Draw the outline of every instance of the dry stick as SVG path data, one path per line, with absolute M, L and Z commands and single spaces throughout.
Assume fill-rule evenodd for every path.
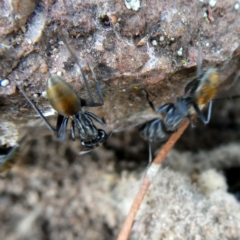
M 128 215 L 118 236 L 117 240 L 127 240 L 129 237 L 135 217 L 144 197 L 146 194 L 149 187 L 151 183 L 151 180 L 157 172 L 155 170 L 155 174 L 150 176 L 151 175 L 147 172 L 146 176 L 145 176 L 142 184 L 138 193 L 135 198 Z M 149 169 L 150 170 L 152 166 L 160 166 L 164 160 L 168 153 L 173 147 L 176 142 L 181 136 L 189 124 L 189 119 L 186 119 L 180 127 L 177 132 L 174 133 L 167 142 L 162 148 L 156 157 L 153 161 Z

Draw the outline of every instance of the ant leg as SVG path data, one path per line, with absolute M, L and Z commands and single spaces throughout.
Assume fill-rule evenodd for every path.
M 157 113 L 161 113 L 160 114 L 164 112 L 168 112 L 169 110 L 170 109 L 174 107 L 174 104 L 172 103 L 167 103 L 163 105 L 158 109 Z
M 64 116 L 59 114 L 58 114 L 56 126 L 56 132 L 58 133 L 60 129 L 64 119 Z
M 191 127 L 193 128 L 197 127 L 196 126 L 193 119 L 192 119 L 191 115 L 189 115 L 187 116 L 190 122 Z
M 59 129 L 57 133 L 57 138 L 61 141 L 63 141 L 65 139 L 65 135 L 68 121 L 69 118 L 64 117 L 62 120 L 62 122 Z
M 18 86 L 19 89 L 28 102 L 34 109 L 39 115 L 45 123 L 50 130 L 51 131 L 55 134 L 57 134 L 57 133 L 56 129 L 54 129 L 45 117 L 40 110 L 27 96 L 25 92 L 22 88 L 23 87 Z
M 79 155 L 83 155 L 92 151 L 94 149 L 92 148 L 85 147 L 85 149 L 84 150 L 80 150 Z M 83 147 L 83 146 L 82 145 L 82 147 Z
M 149 140 L 148 144 L 149 154 L 149 162 L 147 168 L 149 167 L 152 162 L 152 154 L 151 143 Z
M 199 78 L 201 74 L 202 70 L 201 71 L 202 67 L 202 50 L 200 42 L 199 43 L 198 52 L 197 67 L 197 78 Z
M 97 107 L 102 106 L 102 103 L 96 103 L 88 100 L 82 99 L 80 97 L 81 105 L 81 106 L 85 107 L 83 106 L 92 107 Z
M 104 101 L 101 89 L 95 74 L 92 68 L 92 67 L 89 66 L 90 69 L 94 78 L 95 84 L 97 89 L 98 95 L 101 101 L 101 103 L 98 103 L 94 102 L 93 98 L 91 96 L 91 100 L 80 99 L 81 103 L 82 106 L 95 107 L 103 106 L 104 105 Z M 90 96 L 90 91 L 89 94 Z
M 196 103 L 192 103 L 195 110 L 197 114 L 201 120 L 204 124 L 208 124 L 210 120 L 211 116 L 212 106 L 212 99 L 209 103 L 208 112 L 207 120 L 206 118 L 201 111 Z
M 148 170 L 151 165 L 152 161 L 152 154 L 151 143 L 149 140 L 148 144 L 149 154 L 149 161 L 147 166 L 144 172 L 142 182 L 143 180 L 146 175 Z
M 208 114 L 207 123 L 209 123 L 211 117 L 212 107 L 213 102 L 212 99 L 209 103 L 208 108 Z
M 97 89 L 98 95 L 101 101 L 101 104 L 104 105 L 104 101 L 101 89 L 99 83 L 93 70 L 92 67 L 89 66 L 91 71 L 94 78 L 95 84 Z
M 107 123 L 103 122 L 103 120 L 94 114 L 90 112 L 85 112 L 85 114 L 92 118 L 102 125 L 105 126 L 107 125 L 105 124 Z
M 114 132 L 115 131 L 110 131 L 110 133 L 106 136 L 105 141 L 108 141 Z
M 144 89 L 143 90 L 145 91 L 147 99 L 148 102 L 153 111 L 156 112 L 155 108 L 152 102 L 149 98 L 149 96 L 148 92 Z
M 78 66 L 80 70 L 81 75 L 87 89 L 87 91 L 89 95 L 92 102 L 94 102 L 92 93 L 91 93 L 87 78 L 86 77 L 83 71 L 79 62 L 79 60 L 76 55 L 72 49 L 66 42 L 65 37 L 63 37 L 63 42 L 64 40 L 65 45 L 70 53 L 74 59 L 74 60 Z
M 72 122 L 70 130 L 71 132 L 71 137 L 72 141 L 75 141 L 76 137 L 75 139 L 75 123 L 73 120 Z

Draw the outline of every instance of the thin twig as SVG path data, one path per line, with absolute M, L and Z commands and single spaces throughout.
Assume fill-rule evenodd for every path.
M 173 147 L 176 142 L 181 136 L 189 124 L 189 120 L 187 118 L 179 128 L 177 132 L 174 133 L 160 151 L 149 168 L 140 188 L 140 189 L 136 196 L 132 205 L 129 213 L 126 219 L 118 236 L 117 240 L 127 240 L 129 237 L 135 217 L 141 204 L 144 197 L 145 196 L 152 181 L 151 181 L 158 171 L 158 170 L 168 153 Z

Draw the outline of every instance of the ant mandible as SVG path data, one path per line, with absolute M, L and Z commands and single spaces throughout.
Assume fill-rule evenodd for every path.
M 70 129 L 71 133 L 71 137 L 74 142 L 75 138 L 75 128 L 77 128 L 81 142 L 82 146 L 90 150 L 96 147 L 101 143 L 105 142 L 110 137 L 105 132 L 105 131 L 96 127 L 93 122 L 92 119 L 104 126 L 106 125 L 101 118 L 90 112 L 84 111 L 84 107 L 94 107 L 103 106 L 104 102 L 103 97 L 98 81 L 92 68 L 90 67 L 91 72 L 93 76 L 99 97 L 101 101 L 100 103 L 94 102 L 88 83 L 87 79 L 76 56 L 70 47 L 65 43 L 66 46 L 71 54 L 74 58 L 79 68 L 87 89 L 87 91 L 91 99 L 92 100 L 86 100 L 78 97 L 76 93 L 68 83 L 67 83 L 61 78 L 57 76 L 49 78 L 46 85 L 46 89 L 47 97 L 51 105 L 58 113 L 56 128 L 53 127 L 45 117 L 39 108 L 30 100 L 21 86 L 17 86 L 23 95 L 39 115 L 45 123 L 50 130 L 56 135 L 59 140 L 64 140 L 68 121 L 70 117 L 72 121 Z

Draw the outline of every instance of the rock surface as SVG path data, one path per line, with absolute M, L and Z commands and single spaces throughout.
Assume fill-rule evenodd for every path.
M 26 1 L 26 12 L 22 13 L 22 9 L 10 8 L 4 0 L 4 8 L 9 16 L 17 11 L 27 17 L 27 23 L 22 18 L 14 26 L 14 31 L 7 29 L 8 25 L 3 25 L 0 48 L 0 66 L 1 78 L 10 79 L 10 84 L 6 87 L 0 87 L 1 122 L 12 122 L 17 130 L 22 126 L 21 118 L 25 125 L 27 119 L 33 118 L 34 112 L 16 88 L 16 83 L 22 85 L 29 96 L 38 97 L 34 100 L 45 113 L 49 108 L 49 103 L 41 96 L 45 89 L 46 81 L 50 75 L 61 74 L 74 88 L 77 92 L 81 91 L 80 97 L 87 98 L 83 83 L 81 79 L 79 69 L 72 57 L 63 43 L 64 38 L 75 52 L 85 72 L 89 77 L 91 87 L 96 97 L 96 92 L 88 66 L 89 63 L 94 69 L 98 78 L 104 95 L 105 103 L 104 107 L 94 110 L 105 119 L 111 129 L 145 121 L 152 117 L 152 112 L 147 102 L 143 88 L 149 92 L 150 98 L 158 108 L 164 103 L 174 100 L 172 94 L 181 95 L 186 84 L 191 77 L 195 76 L 198 51 L 198 42 L 201 41 L 203 54 L 203 68 L 218 66 L 222 83 L 230 77 L 230 81 L 238 69 L 240 51 L 239 47 L 240 21 L 239 9 L 235 8 L 235 1 L 218 1 L 212 9 L 207 2 L 189 1 L 176 2 L 176 1 L 161 2 L 133 1 L 133 7 L 126 6 L 132 1 L 91 1 L 62 2 L 58 1 L 51 2 L 42 0 L 38 2 L 35 11 L 31 14 L 34 1 Z M 6 143 L 2 139 L 2 144 Z M 140 2 L 140 8 L 137 7 Z

